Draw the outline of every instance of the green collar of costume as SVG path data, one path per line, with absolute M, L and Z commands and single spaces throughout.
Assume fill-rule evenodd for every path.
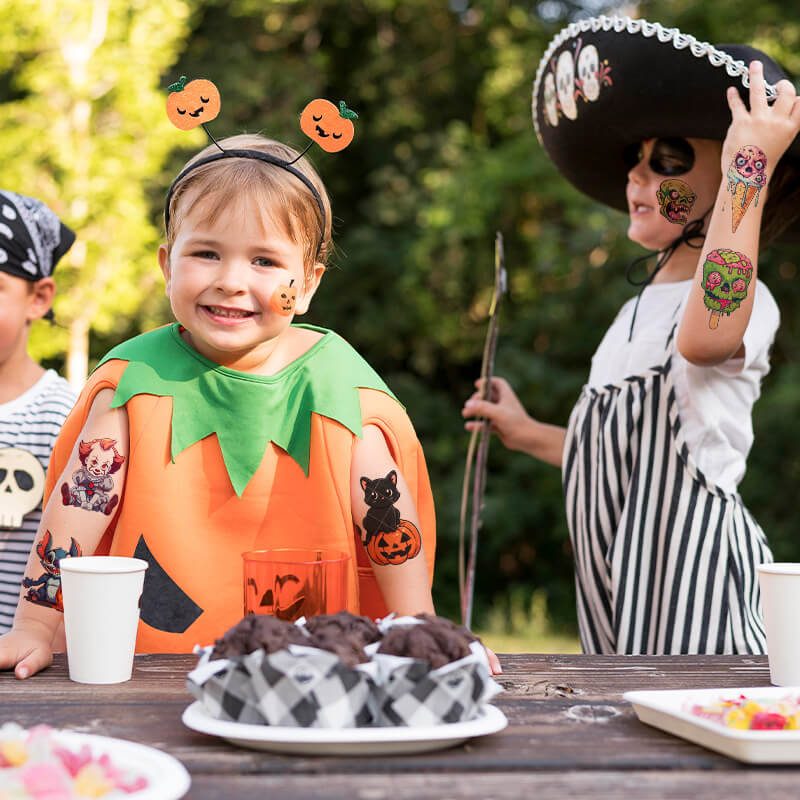
M 212 433 L 216 433 L 226 468 L 236 494 L 240 496 L 260 464 L 269 441 L 285 451 L 308 474 L 310 458 L 311 412 L 336 420 L 357 436 L 362 436 L 361 409 L 358 388 L 381 390 L 397 400 L 383 381 L 349 344 L 332 331 L 308 325 L 299 326 L 325 334 L 308 351 L 274 375 L 262 376 L 231 370 L 205 358 L 183 340 L 176 323 L 135 337 L 112 349 L 97 366 L 113 359 L 129 361 L 119 381 L 112 404 L 114 408 L 123 406 L 133 395 L 144 394 L 172 397 L 171 456 L 173 463 L 180 452 Z

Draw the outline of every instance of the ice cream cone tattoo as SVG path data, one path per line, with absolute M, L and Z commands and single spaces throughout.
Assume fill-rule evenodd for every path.
M 702 285 L 705 293 L 704 300 L 706 307 L 710 309 L 709 328 L 717 329 L 721 313 L 728 315 L 738 308 L 746 297 L 753 270 L 752 263 L 746 255 L 727 249 L 716 249 L 707 254 L 703 269 Z
M 662 182 L 657 193 L 657 197 L 661 214 L 674 224 L 685 225 L 688 220 L 688 216 L 696 199 L 696 195 L 688 184 L 678 179 L 667 179 Z
M 758 206 L 758 198 L 761 190 L 766 184 L 766 156 L 761 149 L 753 145 L 746 145 L 739 150 L 732 161 L 727 173 L 728 181 L 728 187 L 733 199 L 732 206 L 732 231 L 736 232 L 741 220 L 751 203 L 755 200 L 755 205 Z

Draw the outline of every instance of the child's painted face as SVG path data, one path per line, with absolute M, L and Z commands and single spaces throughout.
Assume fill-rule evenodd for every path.
M 210 360 L 244 371 L 258 372 L 295 316 L 306 312 L 322 271 L 320 266 L 311 282 L 305 280 L 302 244 L 294 242 L 280 224 L 260 210 L 253 199 L 243 196 L 239 201 L 227 207 L 212 224 L 208 221 L 203 198 L 191 205 L 191 197 L 183 199 L 192 210 L 182 218 L 170 253 L 163 244 L 159 251 L 159 260 L 167 282 L 166 291 L 176 318 L 188 332 L 195 349 Z
M 722 142 L 705 139 L 649 139 L 642 142 L 629 171 L 626 192 L 630 217 L 628 237 L 648 249 L 661 250 L 668 246 L 681 232 L 682 227 L 689 221 L 699 218 L 714 205 L 721 180 L 720 159 Z M 675 191 L 675 199 L 667 189 Z

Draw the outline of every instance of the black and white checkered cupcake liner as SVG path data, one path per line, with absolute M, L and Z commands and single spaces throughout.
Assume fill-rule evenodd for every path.
M 200 663 L 187 677 L 187 687 L 201 701 L 210 715 L 218 719 L 245 723 L 295 727 L 345 728 L 369 726 L 375 722 L 371 699 L 374 667 L 369 664 L 347 667 L 335 654 L 312 647 L 289 645 L 287 649 L 268 654 L 261 650 L 246 655 L 210 660 L 211 647 L 202 649 Z

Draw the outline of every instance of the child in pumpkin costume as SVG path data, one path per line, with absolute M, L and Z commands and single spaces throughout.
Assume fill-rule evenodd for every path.
M 330 207 L 322 181 L 292 149 L 258 136 L 239 136 L 221 140 L 222 154 L 211 146 L 196 156 L 172 186 L 167 204 L 167 243 L 158 249 L 176 323 L 136 337 L 111 350 L 90 378 L 56 445 L 47 484 L 47 503 L 38 541 L 67 550 L 74 539 L 83 552 L 142 557 L 147 561 L 137 652 L 186 652 L 219 636 L 242 616 L 242 551 L 281 547 L 335 549 L 351 554 L 347 608 L 370 616 L 433 611 L 430 589 L 435 545 L 434 508 L 423 454 L 407 414 L 377 374 L 335 333 L 320 328 L 290 324 L 295 313 L 304 313 L 319 283 L 331 244 Z M 26 601 L 22 595 L 13 632 L 0 639 L 0 667 L 17 666 L 17 675 L 24 678 L 49 662 L 49 636 L 61 619 L 56 610 Z M 392 484 L 392 505 L 406 525 L 383 525 L 384 541 L 380 547 L 366 529 L 375 503 L 366 490 L 376 484 Z M 40 556 L 33 552 L 26 573 L 33 577 L 42 572 Z

